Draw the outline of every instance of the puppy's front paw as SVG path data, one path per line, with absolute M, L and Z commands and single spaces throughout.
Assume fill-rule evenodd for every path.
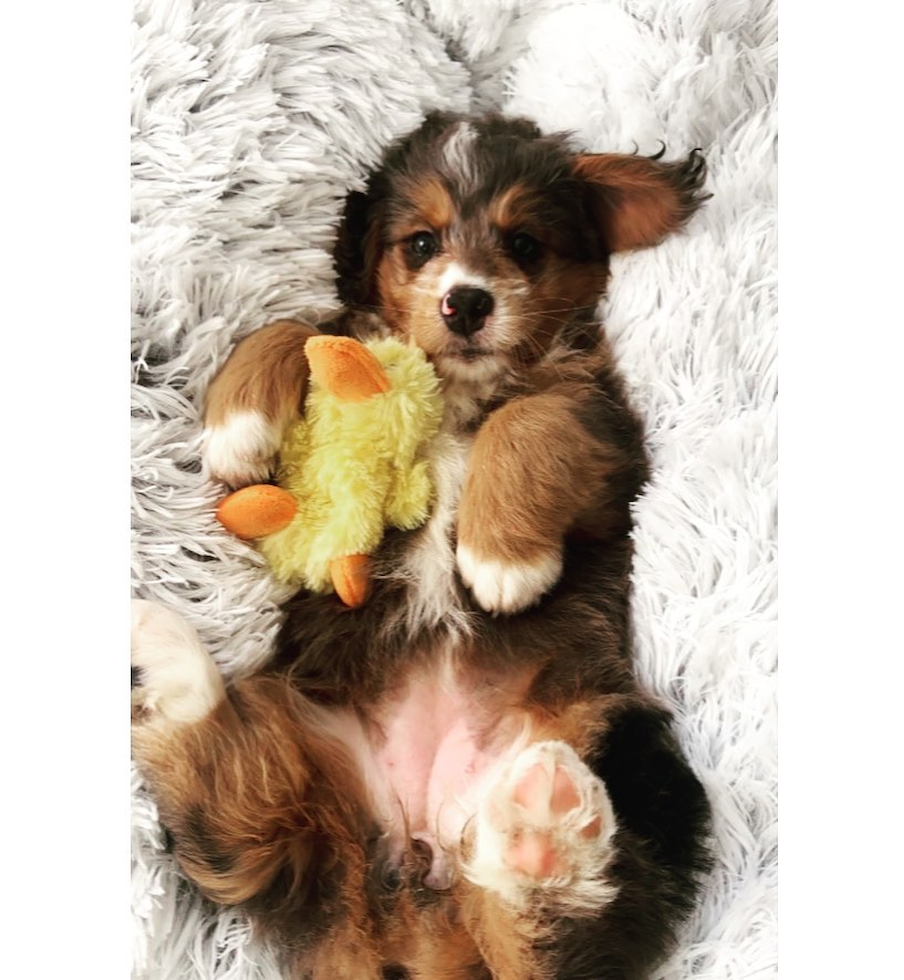
M 535 604 L 559 579 L 562 569 L 562 551 L 550 551 L 530 561 L 516 562 L 482 558 L 466 544 L 460 542 L 457 549 L 457 561 L 462 580 L 471 591 L 478 604 L 487 612 L 509 614 L 519 612 Z
M 233 412 L 220 424 L 207 426 L 204 431 L 204 453 L 210 475 L 234 487 L 239 487 L 264 482 L 269 478 L 275 457 L 280 445 L 282 433 L 281 428 L 258 411 Z
M 132 721 L 160 721 L 182 724 L 195 722 L 204 718 L 225 696 L 224 683 L 214 661 L 203 647 L 195 630 L 176 613 L 155 603 L 143 600 L 132 600 L 132 637 L 131 670 L 132 678 Z
M 534 744 L 521 752 L 481 803 L 477 813 L 473 854 L 465 872 L 474 883 L 498 893 L 509 904 L 517 908 L 533 901 L 539 894 L 572 915 L 597 910 L 615 895 L 614 887 L 606 880 L 605 871 L 613 852 L 614 814 L 604 785 L 565 742 L 549 741 Z

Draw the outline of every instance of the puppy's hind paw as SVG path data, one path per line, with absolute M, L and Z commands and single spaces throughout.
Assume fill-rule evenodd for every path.
M 499 894 L 511 906 L 520 907 L 540 896 L 571 915 L 596 911 L 613 898 L 616 891 L 604 875 L 613 853 L 612 839 L 617 825 L 606 788 L 565 742 L 548 741 L 534 744 L 519 754 L 479 806 L 476 820 L 474 850 L 465 872 L 472 881 Z
M 510 614 L 522 611 L 537 603 L 542 597 L 559 579 L 562 569 L 562 557 L 559 551 L 551 551 L 531 561 L 511 562 L 479 558 L 473 550 L 461 542 L 457 549 L 457 561 L 462 580 L 471 591 L 478 604 L 487 612 Z
M 176 613 L 155 603 L 143 600 L 132 600 L 131 637 L 132 722 L 149 722 L 160 721 L 178 724 L 194 723 L 202 719 L 226 696 L 223 680 L 213 660 L 203 647 L 195 630 Z

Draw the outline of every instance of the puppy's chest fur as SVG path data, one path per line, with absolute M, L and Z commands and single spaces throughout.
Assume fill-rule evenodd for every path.
M 451 635 L 467 634 L 469 617 L 463 606 L 457 573 L 455 549 L 457 511 L 469 456 L 474 440 L 473 434 L 445 430 L 440 433 L 431 447 L 430 466 L 434 483 L 434 503 L 428 523 L 411 541 L 409 547 L 397 558 L 398 564 L 391 574 L 404 580 L 407 586 L 406 629 L 411 637 L 425 629 L 432 630 L 443 624 Z
M 458 509 L 471 451 L 478 431 L 487 414 L 487 409 L 505 381 L 501 374 L 488 373 L 486 377 L 467 384 L 451 384 L 444 391 L 445 405 L 441 429 L 430 445 L 428 459 L 434 490 L 434 500 L 429 519 L 425 526 L 409 538 L 404 549 L 394 555 L 381 571 L 384 576 L 405 582 L 406 600 L 404 607 L 405 631 L 411 638 L 439 628 L 451 641 L 464 639 L 470 632 L 473 615 L 469 610 L 458 573 L 456 558 L 456 534 Z

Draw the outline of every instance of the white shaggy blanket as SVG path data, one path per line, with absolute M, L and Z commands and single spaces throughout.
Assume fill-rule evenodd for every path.
M 322 314 L 335 306 L 329 254 L 344 194 L 361 183 L 387 142 L 413 128 L 430 108 L 496 108 L 533 117 L 546 130 L 574 129 L 587 149 L 655 152 L 663 140 L 671 157 L 701 146 L 710 165 L 711 201 L 682 235 L 656 249 L 617 260 L 604 318 L 648 430 L 655 477 L 636 510 L 635 612 L 639 673 L 675 711 L 681 740 L 714 805 L 717 860 L 702 906 L 661 978 L 747 979 L 776 973 L 776 261 L 775 257 L 776 25 L 772 0 L 220 0 L 137 0 L 134 18 L 133 138 L 134 290 L 133 360 L 134 593 L 176 606 L 198 629 L 227 675 L 249 672 L 267 656 L 282 598 L 256 554 L 218 527 L 212 512 L 223 491 L 199 465 L 201 395 L 237 339 L 274 317 Z M 186 977 L 276 980 L 272 958 L 251 944 L 241 916 L 211 910 L 184 884 L 167 853 L 153 804 L 135 774 L 133 796 L 134 977 L 155 980 Z

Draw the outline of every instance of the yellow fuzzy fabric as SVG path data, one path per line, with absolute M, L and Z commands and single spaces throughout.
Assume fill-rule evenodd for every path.
M 331 559 L 375 552 L 387 525 L 410 530 L 426 522 L 432 500 L 432 488 L 424 455 L 426 444 L 438 431 L 443 410 L 436 375 L 420 349 L 388 338 L 366 344 L 385 369 L 391 383 L 390 390 L 359 402 L 341 401 L 331 393 L 312 385 L 306 404 L 305 417 L 289 430 L 280 451 L 278 484 L 296 496 L 299 508 L 290 525 L 258 542 L 276 577 L 321 592 L 332 591 L 329 569 Z

